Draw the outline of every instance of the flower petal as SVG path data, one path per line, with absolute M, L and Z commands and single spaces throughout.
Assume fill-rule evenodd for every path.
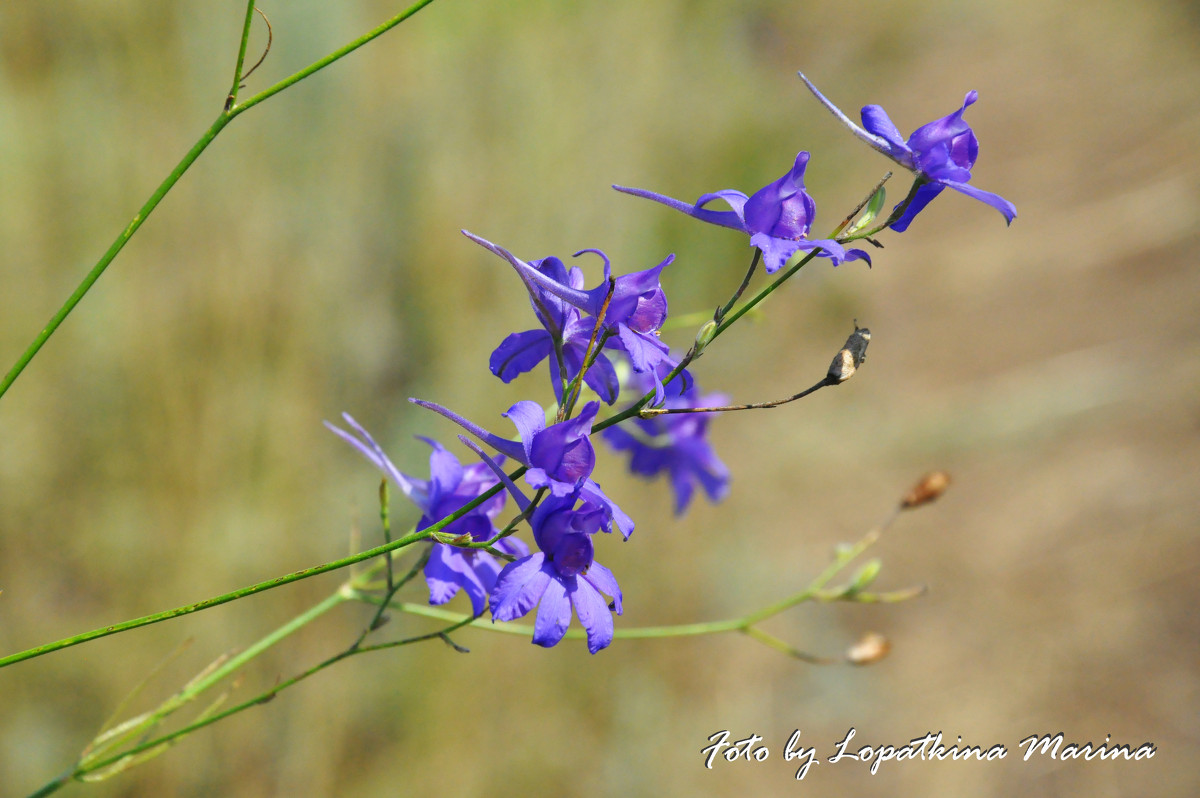
M 486 589 L 464 551 L 444 544 L 434 543 L 423 573 L 430 590 L 430 605 L 439 605 L 448 602 L 462 587 L 470 598 L 475 616 L 481 614 L 486 606 Z
M 585 579 L 604 594 L 612 598 L 614 609 L 617 615 L 621 615 L 623 611 L 623 594 L 612 572 L 604 566 L 594 561 L 587 572 Z
M 861 115 L 863 126 L 869 133 L 877 136 L 885 141 L 891 149 L 891 157 L 897 160 L 908 157 L 911 162 L 911 153 L 902 135 L 882 107 L 878 105 L 866 105 L 861 110 Z
M 796 240 L 772 237 L 764 233 L 758 233 L 751 237 L 750 243 L 762 251 L 765 271 L 769 274 L 779 270 L 800 247 L 800 242 Z
M 686 203 L 667 196 L 646 190 L 614 185 L 613 188 L 621 192 L 658 202 L 702 221 L 736 230 L 745 231 L 744 225 L 740 216 L 741 207 L 746 201 L 746 195 L 732 190 L 728 190 L 704 195 L 694 204 Z M 709 201 L 716 198 L 725 199 L 736 211 L 712 211 L 702 207 Z
M 513 405 L 502 415 L 510 419 L 516 427 L 528 462 L 533 441 L 546 427 L 544 409 L 535 402 L 528 400 L 522 400 Z
M 552 578 L 551 573 L 546 570 L 545 554 L 539 551 L 507 565 L 500 573 L 491 594 L 491 608 L 493 620 L 509 621 L 527 614 L 539 601 Z
M 830 101 L 822 95 L 803 73 L 797 73 L 809 89 L 812 94 L 845 126 L 857 137 L 889 158 L 896 159 L 891 142 L 881 136 L 871 133 L 857 125 Z
M 999 195 L 976 188 L 967 184 L 946 180 L 940 182 L 970 197 L 978 200 L 992 207 L 1003 215 L 1009 225 L 1017 215 L 1015 205 Z
M 510 382 L 519 375 L 530 371 L 553 352 L 553 340 L 550 334 L 542 329 L 509 334 L 492 353 L 489 360 L 489 366 L 492 373 L 506 383 Z
M 581 578 L 577 577 L 568 589 L 570 601 L 586 632 L 589 652 L 594 654 L 606 647 L 612 642 L 614 629 L 612 616 L 604 599 L 588 580 L 586 576 Z
M 542 596 L 535 622 L 532 643 L 545 647 L 552 647 L 561 641 L 569 626 L 571 618 L 571 603 L 567 595 L 567 589 L 563 581 L 551 578 Z
M 919 188 L 901 218 L 889 226 L 891 230 L 898 232 L 904 232 L 918 213 L 919 213 L 935 198 L 943 191 L 944 186 L 939 183 L 927 183 Z
M 410 397 L 409 401 L 417 405 L 434 411 L 453 421 L 494 449 L 506 456 L 526 465 L 528 464 L 524 449 L 521 443 L 501 438 L 448 409 L 435 403 Z
M 419 440 L 423 441 L 432 447 L 429 463 L 430 473 L 429 509 L 431 510 L 439 504 L 443 498 L 454 493 L 462 481 L 463 475 L 463 467 L 457 458 L 436 440 L 423 436 L 414 436 Z
M 476 453 L 493 472 L 504 485 L 523 512 L 531 502 L 511 480 L 498 463 L 480 448 L 475 442 L 463 435 L 458 435 L 459 439 Z
M 424 510 L 428 502 L 428 485 L 423 481 L 406 476 L 397 469 L 373 438 L 347 413 L 343 413 L 343 420 L 362 437 L 362 441 L 328 422 L 324 422 L 326 427 L 354 447 L 396 484 L 400 488 L 404 495 Z

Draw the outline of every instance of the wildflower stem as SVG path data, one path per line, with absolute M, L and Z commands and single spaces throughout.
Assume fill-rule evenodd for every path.
M 597 340 L 600 335 L 608 309 L 614 294 L 616 285 L 615 279 L 610 277 L 607 291 L 583 357 L 581 369 L 572 382 L 564 395 L 564 403 L 560 407 L 556 418 L 560 422 L 569 418 L 580 393 L 585 375 L 594 361 L 599 350 L 596 346 Z M 561 344 L 556 342 L 556 349 L 561 349 Z M 609 332 L 605 329 L 605 339 Z
M 51 783 L 54 787 L 38 795 L 49 795 L 68 781 L 111 766 L 123 760 L 176 741 L 185 736 L 221 720 L 272 700 L 282 691 L 345 659 L 361 654 L 394 648 L 433 639 L 447 639 L 448 634 L 476 620 L 475 615 L 467 617 L 431 633 L 369 646 L 354 645 L 292 677 L 275 685 L 257 696 L 224 711 L 207 716 L 178 730 L 147 741 L 106 759 L 80 766 Z M 335 595 L 344 601 L 352 593 L 340 591 Z M 50 788 L 50 783 L 43 790 Z
M 0 658 L 0 668 L 96 639 L 193 613 L 315 576 L 344 568 L 379 556 L 429 538 L 500 492 L 502 486 L 497 484 L 454 512 L 421 531 L 410 533 L 392 542 L 343 558 L 294 572 L 195 603 L 100 628 Z M 519 478 L 526 470 L 522 466 L 510 476 L 514 479 Z
M 614 638 L 637 639 L 697 636 L 738 631 L 764 643 L 769 636 L 754 627 L 802 602 L 853 601 L 867 603 L 903 601 L 924 593 L 923 586 L 889 593 L 855 593 L 845 590 L 826 591 L 825 587 L 848 565 L 876 543 L 900 513 L 897 509 L 882 523 L 853 545 L 839 550 L 831 564 L 802 590 L 780 601 L 739 618 L 675 625 L 618 628 L 614 632 Z M 508 622 L 498 622 L 472 617 L 424 604 L 400 602 L 389 604 L 390 608 L 405 613 L 468 625 L 477 628 L 508 634 L 528 636 L 533 633 L 533 626 Z M 768 644 L 792 656 L 814 662 L 826 662 L 780 643 L 784 648 Z M 380 598 L 357 590 L 351 590 L 353 597 L 365 602 L 375 604 L 380 602 Z M 571 639 L 586 639 L 586 631 L 570 627 L 565 636 Z
M 828 385 L 838 384 L 827 377 L 809 388 L 789 397 L 773 401 L 756 403 L 711 407 L 683 408 L 643 408 L 639 413 L 641 417 L 646 418 L 667 414 L 724 412 L 753 409 L 770 409 L 802 398 Z
M 749 267 L 746 272 L 741 283 L 735 292 L 726 304 L 719 308 L 712 318 L 719 324 L 740 298 L 747 287 L 756 269 L 761 257 L 761 250 L 756 247 Z
M 865 198 L 836 226 L 828 238 L 837 238 L 863 209 L 867 206 L 879 191 L 894 174 L 889 170 Z
M 4 395 L 44 345 L 83 298 L 144 222 L 200 155 L 229 123 L 240 114 L 310 76 L 393 28 L 429 4 L 434 0 L 419 0 L 404 11 L 339 49 L 239 104 L 236 100 L 255 3 L 251 0 L 247 3 L 246 20 L 242 30 L 234 81 L 221 113 L 150 196 L 39 334 L 33 340 L 0 382 L 0 398 Z M 0 668 L 6 662 L 0 659 Z
M 248 0 L 247 4 L 246 13 L 237 55 L 233 79 L 224 107 L 227 113 L 236 102 L 237 94 L 240 88 L 243 76 L 243 68 L 256 4 L 256 0 Z

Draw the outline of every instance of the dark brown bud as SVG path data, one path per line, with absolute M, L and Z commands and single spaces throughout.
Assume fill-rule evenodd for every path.
M 951 481 L 950 475 L 946 472 L 941 470 L 928 473 L 915 485 L 903 499 L 901 503 L 901 509 L 912 509 L 936 500 L 946 491 Z
M 860 328 L 855 321 L 855 330 L 848 338 L 842 349 L 838 352 L 831 364 L 826 378 L 830 383 L 839 384 L 849 379 L 864 361 L 871 334 L 868 328 Z
M 891 648 L 890 642 L 883 635 L 873 632 L 866 634 L 857 642 L 846 651 L 846 660 L 852 665 L 868 665 L 879 661 L 888 655 Z

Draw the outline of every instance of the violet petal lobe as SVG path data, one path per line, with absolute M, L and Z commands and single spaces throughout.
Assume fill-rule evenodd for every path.
M 571 605 L 564 582 L 573 580 L 562 580 L 551 578 L 548 583 L 541 599 L 536 617 L 532 642 L 537 645 L 545 647 L 552 647 L 562 640 L 569 626 L 571 617 Z
M 493 620 L 508 621 L 524 616 L 537 605 L 547 586 L 552 580 L 552 573 L 546 569 L 545 553 L 538 551 L 524 558 L 508 564 L 501 572 L 493 589 L 491 597 L 491 607 Z
M 610 612 L 604 599 L 587 578 L 581 575 L 568 586 L 568 594 L 571 604 L 574 608 L 586 633 L 589 652 L 594 654 L 611 644 L 614 632 L 614 623 Z

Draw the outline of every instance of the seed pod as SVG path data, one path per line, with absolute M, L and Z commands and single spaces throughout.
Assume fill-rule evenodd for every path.
M 827 380 L 833 384 L 839 384 L 849 379 L 864 361 L 871 334 L 868 328 L 860 328 L 855 321 L 855 330 L 848 338 L 843 347 L 834 358 L 827 374 Z
M 951 481 L 950 475 L 946 472 L 941 470 L 927 473 L 908 493 L 901 501 L 901 509 L 912 509 L 933 501 L 940 497 L 947 489 Z
M 882 659 L 889 653 L 891 646 L 890 642 L 884 636 L 873 632 L 866 634 L 857 642 L 846 651 L 846 658 L 849 663 L 855 665 L 867 665 L 875 663 Z

